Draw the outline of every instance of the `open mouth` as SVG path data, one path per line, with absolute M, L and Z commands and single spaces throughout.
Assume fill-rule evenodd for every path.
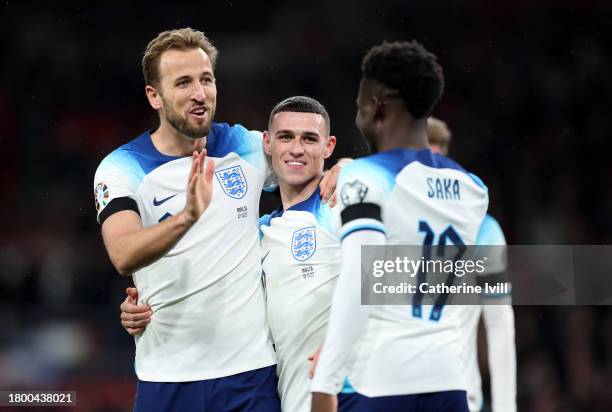
M 199 118 L 204 118 L 204 115 L 205 117 L 207 111 L 206 107 L 202 106 L 198 106 L 200 107 L 196 107 L 190 110 L 189 114 L 194 117 Z
M 285 161 L 285 162 L 289 168 L 294 169 L 300 169 L 304 167 L 305 166 L 305 162 L 299 161 L 295 161 L 291 160 L 293 161 Z

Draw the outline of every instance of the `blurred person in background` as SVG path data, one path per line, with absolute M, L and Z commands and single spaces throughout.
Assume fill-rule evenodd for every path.
M 482 305 L 466 305 L 456 306 L 457 310 L 463 312 L 459 318 L 461 323 L 463 355 L 466 371 L 468 403 L 471 412 L 481 411 L 484 402 L 481 378 L 478 363 L 478 327 L 481 316 L 484 322 L 487 341 L 489 367 L 491 378 L 492 412 L 516 412 L 516 358 L 514 316 L 510 295 L 490 294 L 483 292 L 481 296 Z M 483 274 L 488 281 L 506 281 L 505 272 L 507 268 L 505 252 L 506 240 L 499 224 L 491 215 L 487 214 L 483 221 L 475 244 L 494 247 L 487 247 L 487 271 Z M 452 134 L 446 123 L 434 117 L 430 117 L 427 122 L 428 139 L 432 152 L 448 155 Z

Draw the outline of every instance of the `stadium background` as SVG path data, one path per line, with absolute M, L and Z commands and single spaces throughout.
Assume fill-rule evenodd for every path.
M 221 50 L 217 70 L 219 96 L 216 120 L 265 129 L 270 108 L 279 100 L 293 94 L 307 94 L 324 102 L 332 117 L 332 129 L 339 139 L 336 155 L 356 157 L 365 153 L 365 146 L 353 124 L 360 59 L 366 49 L 382 40 L 417 39 L 437 54 L 445 70 L 446 92 L 434 115 L 446 120 L 455 134 L 450 155 L 482 177 L 491 190 L 491 213 L 501 222 L 510 244 L 610 244 L 612 240 L 612 171 L 609 156 L 611 130 L 610 109 L 612 6 L 604 1 L 560 1 L 550 5 L 526 1 L 454 2 L 390 1 L 344 3 L 271 1 L 257 5 L 230 1 L 168 5 L 120 3 L 88 6 L 61 2 L 54 6 L 4 1 L 0 5 L 0 151 L 0 389 L 77 389 L 80 411 L 129 411 L 135 386 L 132 339 L 119 328 L 118 306 L 130 281 L 115 273 L 104 251 L 95 217 L 92 189 L 93 172 L 101 159 L 114 148 L 156 125 L 156 117 L 146 102 L 139 60 L 145 46 L 160 30 L 188 26 L 204 30 Z M 516 307 L 519 411 L 608 411 L 612 401 L 612 311 L 607 307 Z M 276 199 L 265 198 L 261 211 L 270 210 Z

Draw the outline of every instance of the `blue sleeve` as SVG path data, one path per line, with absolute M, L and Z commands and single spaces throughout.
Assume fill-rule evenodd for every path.
M 502 230 L 497 220 L 490 215 L 488 213 L 483 220 L 477 236 L 476 245 L 506 245 L 506 240 Z

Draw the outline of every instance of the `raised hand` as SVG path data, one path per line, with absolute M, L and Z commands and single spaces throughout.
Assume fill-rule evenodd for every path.
M 211 201 L 213 188 L 212 185 L 212 180 L 214 172 L 214 162 L 211 158 L 206 163 L 206 167 L 204 167 L 206 156 L 206 148 L 200 152 L 194 151 L 193 155 L 192 166 L 189 177 L 188 183 L 186 204 L 184 210 L 187 222 L 190 224 L 194 224 L 206 210 Z

